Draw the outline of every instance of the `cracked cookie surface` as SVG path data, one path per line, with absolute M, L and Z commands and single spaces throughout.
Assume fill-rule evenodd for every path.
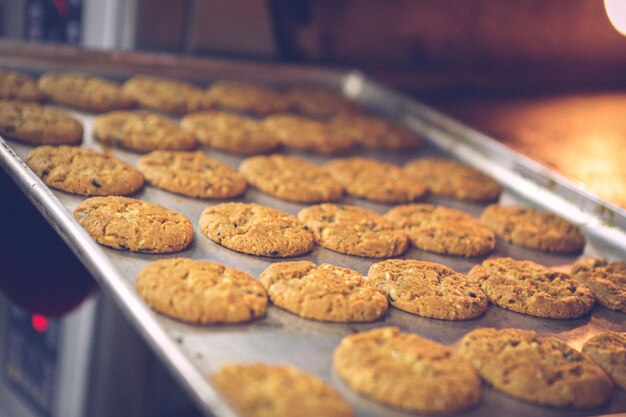
M 496 239 L 495 234 L 478 220 L 461 211 L 447 208 L 443 206 L 435 206 L 428 204 L 399 205 L 386 213 L 385 217 L 393 222 L 400 228 L 406 232 L 413 245 L 420 249 L 441 254 L 459 255 L 468 257 L 484 255 L 493 251 L 496 245 Z
M 360 113 L 365 110 L 357 103 L 334 91 L 320 88 L 295 88 L 290 90 L 286 93 L 286 97 L 294 108 L 298 111 L 309 116 L 319 118 L 328 118 L 338 114 L 349 113 Z
M 247 254 L 272 257 L 287 257 L 300 255 L 311 250 L 314 245 L 313 236 L 306 228 L 302 222 L 295 217 L 272 208 L 259 205 L 234 202 L 215 205 L 204 210 L 198 224 L 205 235 L 215 242 L 230 249 Z
M 81 123 L 72 117 L 69 113 L 46 106 L 30 103 L 4 100 L 0 102 L 0 133 L 3 137 L 16 140 L 30 144 L 41 145 L 73 145 L 78 144 L 82 141 L 83 133 L 83 127 Z
M 509 258 L 493 258 L 485 261 L 481 264 L 473 267 L 468 274 L 470 278 L 478 283 L 492 303 L 506 309 L 521 313 L 539 317 L 561 319 L 573 319 L 584 315 L 593 307 L 595 300 L 590 290 L 565 273 L 555 271 L 530 261 L 522 261 Z
M 626 262 L 609 262 L 604 259 L 597 259 L 591 258 L 580 261 L 573 265 L 570 273 L 572 277 L 590 289 L 599 303 L 603 306 L 612 310 L 626 313 Z
M 172 258 L 155 261 L 148 264 L 138 273 L 135 283 L 136 291 L 151 308 L 168 316 L 190 323 L 210 324 L 247 322 L 263 316 L 266 312 L 267 300 L 266 292 L 260 283 L 247 273 L 218 263 L 180 258 Z
M 591 408 L 599 406 L 607 402 L 613 391 L 613 384 L 604 371 L 587 357 L 554 338 L 541 338 L 533 331 L 514 329 L 505 329 L 481 328 L 468 333 L 461 339 L 459 351 L 472 365 L 486 382 L 508 395 L 533 403 L 555 407 Z
M 353 114 L 340 114 L 331 119 L 330 124 L 331 126 L 349 137 L 356 143 L 367 148 L 395 151 L 400 151 L 415 150 L 421 146 L 421 139 L 412 131 L 400 124 L 382 117 Z
M 288 112 L 291 108 L 289 101 L 281 94 L 269 88 L 259 85 L 245 82 L 224 80 L 213 83 L 208 89 L 207 94 L 214 103 L 219 107 L 234 111 L 262 116 L 274 113 Z
M 137 166 L 151 185 L 172 192 L 197 198 L 220 199 L 236 197 L 244 193 L 246 189 L 246 179 L 230 166 L 206 155 L 202 152 L 154 151 L 138 159 Z
M 198 112 L 187 115 L 181 121 L 181 127 L 195 137 L 198 141 L 211 148 L 242 155 L 250 155 L 261 154 L 273 151 L 278 147 L 279 142 L 277 137 L 263 126 L 261 122 L 244 116 L 218 111 Z
M 356 206 L 340 205 L 326 203 L 309 207 L 300 211 L 298 216 L 313 234 L 317 243 L 325 248 L 342 253 L 364 257 L 385 258 L 396 256 L 405 252 L 408 248 L 408 238 L 405 233 L 399 230 L 393 223 L 376 213 Z
M 192 135 L 182 130 L 177 123 L 162 115 L 143 111 L 114 111 L 95 117 L 93 123 L 93 134 L 96 139 L 105 145 L 118 147 L 138 152 L 144 153 L 156 150 L 189 150 L 195 148 L 196 142 Z
M 480 218 L 483 223 L 506 241 L 523 246 L 547 252 L 568 254 L 581 252 L 585 244 L 585 240 L 578 228 L 566 220 L 552 213 L 541 211 L 527 207 L 506 206 L 494 204 L 485 208 Z
M 423 197 L 426 192 L 426 187 L 421 183 L 407 176 L 398 166 L 373 159 L 358 157 L 334 159 L 324 165 L 324 169 L 332 175 L 346 190 L 350 195 L 384 203 L 401 203 L 412 202 Z
M 318 166 L 298 157 L 281 155 L 271 155 L 269 156 L 259 156 L 248 158 L 241 163 L 239 169 L 251 185 L 266 193 L 284 200 L 297 202 L 308 203 L 322 202 L 335 200 L 341 197 L 343 193 L 343 187 L 328 173 Z
M 43 97 L 37 86 L 35 81 L 30 75 L 15 71 L 6 71 L 0 70 L 0 99 L 5 100 L 28 101 L 37 102 L 41 101 Z
M 478 404 L 481 396 L 481 383 L 477 374 L 465 359 L 450 349 L 443 345 L 415 334 L 402 333 L 397 327 L 385 327 L 347 336 L 343 338 L 333 355 L 333 365 L 340 377 L 355 391 L 378 402 L 411 412 L 442 414 L 460 412 Z
M 297 261 L 276 263 L 268 267 L 260 276 L 260 281 L 266 289 L 271 300 L 275 305 L 301 317 L 322 321 L 339 322 L 368 322 L 376 320 L 387 311 L 388 303 L 386 297 L 370 286 L 362 275 L 355 271 L 347 268 L 326 264 L 318 266 L 308 261 Z
M 626 333 L 609 331 L 594 336 L 583 345 L 582 352 L 589 356 L 609 374 L 618 387 L 626 391 Z
M 164 113 L 180 115 L 212 108 L 213 104 L 203 89 L 190 83 L 165 77 L 160 77 L 141 75 L 137 75 L 126 81 L 123 86 L 123 92 L 144 107 Z
M 217 372 L 211 375 L 211 382 L 241 417 L 354 417 L 350 406 L 334 388 L 313 375 L 291 366 L 265 364 L 261 363 L 249 363 L 247 364 L 227 364 Z
M 93 197 L 84 201 L 75 208 L 74 217 L 86 230 L 97 243 L 116 249 L 148 253 L 169 253 L 178 252 L 186 248 L 191 242 L 193 238 L 193 227 L 190 221 L 183 215 L 156 204 L 126 197 Z
M 368 274 L 368 282 L 386 294 L 391 305 L 401 310 L 425 317 L 447 320 L 467 320 L 475 318 L 483 314 L 488 305 L 488 299 L 477 283 L 471 282 L 467 276 L 460 274 L 445 266 L 437 263 L 413 260 L 388 260 L 373 264 L 370 268 Z
M 348 136 L 325 123 L 316 120 L 301 116 L 285 114 L 281 114 L 268 117 L 263 121 L 263 125 L 278 138 L 281 144 L 288 149 L 321 154 L 337 154 L 344 153 L 351 149 L 352 145 L 352 141 Z
M 126 109 L 130 108 L 134 105 L 134 101 L 122 91 L 122 87 L 115 82 L 99 77 L 77 73 L 45 73 L 39 79 L 38 84 L 39 88 L 48 100 L 81 110 L 95 112 L 103 112 L 121 109 Z
M 426 185 L 433 194 L 446 196 L 462 200 L 481 202 L 490 202 L 497 201 L 502 191 L 502 187 L 491 177 L 471 167 L 455 161 L 436 158 L 424 158 L 410 161 L 402 168 L 406 174 Z
M 84 148 L 64 146 L 40 146 L 31 151 L 26 160 L 27 164 L 36 175 L 41 178 L 46 185 L 71 193 L 82 195 L 98 195 L 102 196 L 111 195 L 125 195 L 132 194 L 143 186 L 144 182 L 143 174 L 130 165 L 110 155 Z

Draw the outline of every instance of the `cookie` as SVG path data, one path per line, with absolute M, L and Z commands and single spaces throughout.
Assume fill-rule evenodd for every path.
M 76 145 L 82 141 L 83 133 L 83 125 L 69 114 L 63 111 L 33 103 L 25 103 L 17 101 L 0 101 L 0 133 L 3 137 L 35 145 Z
M 137 75 L 126 81 L 123 86 L 123 92 L 129 97 L 144 107 L 161 112 L 170 114 L 181 115 L 203 110 L 207 110 L 213 108 L 213 103 L 207 95 L 204 90 L 190 83 L 169 78 L 141 75 Z
M 123 195 L 132 194 L 143 186 L 144 182 L 143 174 L 130 165 L 110 155 L 84 148 L 64 146 L 40 146 L 31 151 L 26 160 L 27 164 L 36 175 L 42 179 L 45 184 L 51 187 L 75 194 L 92 196 Z
M 510 396 L 536 404 L 555 407 L 592 408 L 606 403 L 613 393 L 613 384 L 604 371 L 588 358 L 555 338 L 541 338 L 533 331 L 514 329 L 505 329 L 482 328 L 471 331 L 462 338 L 459 351 L 472 365 L 484 380 L 498 390 Z
M 234 169 L 228 165 L 210 157 L 199 151 L 193 152 L 169 151 L 154 151 L 138 159 L 137 166 L 151 185 L 172 192 L 197 198 L 218 199 L 231 198 L 244 194 L 247 185 L 245 178 Z
M 421 140 L 415 133 L 403 126 L 390 120 L 380 117 L 355 114 L 341 114 L 331 118 L 330 125 L 337 130 L 346 135 L 356 143 L 367 148 L 383 150 L 398 151 L 402 151 L 415 150 L 421 146 Z
M 134 106 L 134 101 L 122 91 L 122 87 L 115 82 L 98 77 L 77 73 L 46 73 L 39 78 L 38 87 L 47 99 L 56 103 L 82 110 L 92 112 L 105 112 L 115 110 L 127 109 Z
M 416 180 L 426 185 L 433 194 L 469 201 L 480 202 L 493 202 L 498 200 L 503 188 L 491 177 L 471 167 L 455 161 L 435 158 L 424 158 L 410 161 L 404 167 L 404 172 Z
M 365 110 L 358 104 L 350 100 L 338 93 L 330 90 L 319 88 L 294 88 L 287 92 L 286 97 L 294 109 L 308 116 L 319 118 L 328 118 L 338 114 L 349 113 L 361 113 Z
M 311 206 L 300 211 L 298 216 L 312 233 L 317 243 L 326 248 L 337 252 L 364 257 L 387 258 L 400 255 L 408 249 L 408 239 L 405 233 L 397 229 L 393 223 L 376 213 L 356 206 L 331 204 L 327 203 Z
M 555 271 L 530 261 L 521 261 L 508 258 L 493 258 L 473 267 L 468 274 L 470 278 L 478 283 L 491 302 L 500 307 L 513 311 L 538 317 L 560 319 L 571 319 L 583 316 L 592 308 L 595 300 L 590 290 L 579 283 L 567 274 Z
M 302 116 L 283 114 L 268 117 L 263 121 L 263 125 L 272 133 L 275 135 L 283 146 L 289 149 L 307 152 L 312 152 L 320 154 L 339 154 L 344 153 L 351 149 L 352 145 L 352 140 L 346 135 L 330 127 L 328 124 Z
M 291 108 L 289 101 L 283 96 L 277 92 L 262 86 L 250 83 L 235 81 L 217 81 L 209 87 L 207 94 L 214 103 L 221 108 L 238 112 L 247 113 L 262 116 L 274 113 L 288 112 Z
M 365 277 L 353 270 L 328 264 L 323 264 L 318 267 L 314 263 L 306 261 L 274 263 L 261 274 L 260 281 L 266 289 L 271 300 L 275 305 L 301 317 L 322 321 L 337 322 L 370 322 L 379 318 L 387 311 L 388 303 L 386 297 L 375 289 L 370 287 Z
M 407 411 L 431 414 L 447 414 L 461 412 L 477 405 L 481 397 L 481 383 L 479 377 L 466 360 L 456 353 L 443 345 L 415 334 L 401 333 L 397 327 L 385 327 L 344 337 L 333 354 L 333 365 L 339 376 L 355 391 L 377 402 Z
M 135 286 L 137 292 L 151 308 L 165 315 L 190 323 L 208 324 L 248 322 L 265 315 L 267 304 L 267 295 L 263 287 L 255 278 L 244 272 L 218 263 L 180 258 L 170 258 L 152 262 L 143 267 L 136 277 Z
M 617 386 L 626 391 L 626 333 L 622 333 L 610 331 L 594 336 L 583 345 L 582 352 L 590 357 L 609 374 Z
M 428 204 L 414 204 L 398 206 L 385 213 L 385 217 L 393 222 L 400 228 L 406 232 L 413 245 L 420 249 L 441 254 L 458 255 L 467 257 L 484 255 L 493 251 L 496 245 L 496 238 L 493 232 L 476 219 L 461 211 Z
M 441 264 L 414 260 L 388 260 L 373 264 L 370 268 L 368 274 L 368 281 L 388 296 L 389 301 L 394 307 L 420 316 L 445 320 L 467 320 L 476 318 L 483 314 L 488 305 L 488 300 L 478 284 L 469 280 L 465 275 L 460 274 Z
M 279 155 L 271 155 L 269 156 L 259 156 L 248 158 L 241 163 L 239 170 L 251 185 L 268 194 L 284 200 L 302 203 L 310 203 L 332 201 L 341 197 L 343 193 L 343 188 L 331 175 L 315 164 L 310 163 L 299 157 Z
M 181 121 L 181 127 L 192 135 L 201 143 L 211 148 L 241 155 L 251 155 L 267 153 L 276 149 L 279 143 L 278 138 L 263 126 L 259 121 L 238 115 L 224 112 L 216 111 L 212 112 L 198 112 L 185 116 Z
M 591 258 L 577 262 L 572 268 L 570 273 L 572 277 L 592 291 L 598 303 L 609 309 L 626 313 L 626 262 L 614 262 L 610 263 L 604 259 L 595 259 Z
M 252 363 L 248 364 L 227 364 L 222 369 L 211 376 L 211 382 L 236 412 L 242 417 L 353 417 L 354 415 L 349 405 L 339 394 L 336 390 L 315 376 L 290 366 Z
M 498 235 L 508 242 L 522 246 L 547 252 L 568 254 L 581 252 L 585 244 L 585 239 L 577 227 L 564 219 L 552 213 L 541 211 L 527 207 L 503 206 L 496 203 L 485 208 L 481 216 L 481 221 Z
M 148 253 L 169 253 L 178 252 L 188 247 L 193 238 L 193 227 L 187 217 L 156 204 L 126 197 L 93 197 L 84 201 L 75 208 L 74 217 L 86 230 L 97 243 L 116 249 Z
M 423 197 L 426 192 L 425 185 L 407 176 L 399 167 L 373 159 L 358 157 L 351 158 L 336 159 L 324 165 L 324 169 L 328 172 L 346 189 L 347 193 L 353 196 L 385 203 L 401 203 L 412 202 Z
M 0 100 L 6 100 L 27 101 L 38 102 L 42 100 L 42 95 L 38 88 L 34 79 L 28 75 L 15 71 L 8 71 L 0 70 Z
M 215 242 L 230 249 L 247 254 L 274 257 L 287 257 L 300 255 L 310 251 L 314 245 L 313 236 L 299 220 L 293 216 L 274 209 L 256 204 L 250 204 L 234 202 L 216 205 L 205 209 L 200 217 L 199 224 L 201 229 L 205 235 Z
M 196 141 L 192 135 L 184 131 L 173 121 L 162 115 L 141 111 L 116 111 L 97 116 L 93 122 L 93 134 L 96 139 L 105 145 L 118 147 L 143 153 L 158 150 L 189 150 L 196 147 Z

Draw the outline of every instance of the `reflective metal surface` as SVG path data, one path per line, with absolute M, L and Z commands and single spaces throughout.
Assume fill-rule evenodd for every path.
M 624 315 L 596 306 L 591 314 L 577 320 L 555 320 L 535 318 L 507 311 L 493 306 L 480 319 L 464 322 L 450 322 L 418 317 L 392 308 L 383 319 L 371 324 L 331 324 L 302 319 L 273 306 L 268 309 L 267 317 L 250 324 L 231 326 L 193 326 L 169 319 L 150 310 L 133 290 L 135 275 L 146 263 L 166 256 L 121 252 L 97 245 L 72 218 L 71 212 L 84 198 L 48 189 L 21 161 L 33 147 L 0 139 L 0 164 L 14 179 L 105 288 L 118 302 L 120 307 L 192 394 L 207 415 L 232 416 L 232 412 L 205 379 L 225 363 L 258 361 L 291 364 L 316 374 L 336 387 L 352 404 L 358 416 L 404 416 L 408 414 L 379 405 L 355 394 L 341 382 L 332 370 L 332 352 L 344 335 L 381 326 L 397 325 L 404 331 L 417 333 L 452 346 L 467 332 L 478 327 L 511 327 L 537 330 L 540 334 L 558 337 L 577 349 L 594 334 L 606 330 L 626 331 Z M 203 80 L 241 77 L 285 87 L 296 84 L 318 82 L 341 90 L 347 95 L 399 120 L 426 137 L 430 145 L 413 154 L 357 152 L 399 164 L 417 156 L 442 155 L 462 160 L 496 177 L 507 188 L 500 201 L 550 208 L 580 225 L 588 240 L 583 256 L 604 256 L 610 259 L 626 259 L 626 217 L 621 209 L 594 198 L 559 176 L 470 129 L 420 104 L 374 83 L 360 74 L 304 69 L 274 71 L 274 67 L 231 63 L 205 72 Z M 213 243 L 198 230 L 197 221 L 204 208 L 220 202 L 195 200 L 146 186 L 133 197 L 157 203 L 188 216 L 196 228 L 194 241 L 186 251 L 166 257 L 180 256 L 220 262 L 258 276 L 268 265 L 281 260 L 240 254 Z M 538 415 L 563 416 L 593 415 L 626 412 L 626 393 L 618 390 L 611 403 L 599 409 L 581 411 L 559 410 L 531 405 L 510 398 L 485 386 L 481 405 L 463 416 L 515 416 Z M 549 255 L 507 244 L 499 240 L 495 256 L 509 256 L 567 269 L 579 256 Z M 311 253 L 298 258 L 350 267 L 364 273 L 375 260 L 339 254 L 316 246 Z M 464 273 L 485 258 L 464 258 L 432 254 L 412 248 L 402 257 L 439 262 Z M 282 201 L 250 188 L 239 201 L 254 202 L 295 214 L 306 206 Z M 478 217 L 483 205 L 430 196 L 425 201 L 464 210 Z M 102 150 L 91 134 L 92 115 L 74 112 L 86 126 L 84 146 Z M 344 196 L 340 203 L 353 204 L 383 213 L 392 207 Z M 133 71 L 111 64 L 100 64 L 98 72 L 123 77 Z M 242 158 L 205 149 L 207 153 L 235 167 Z M 139 155 L 115 149 L 106 150 L 134 165 Z M 320 163 L 329 158 L 306 155 L 308 159 Z M 45 60 L 34 67 L 18 62 L 27 68 L 45 67 Z

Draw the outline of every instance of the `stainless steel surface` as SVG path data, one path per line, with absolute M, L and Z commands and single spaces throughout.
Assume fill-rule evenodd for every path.
M 492 307 L 480 319 L 464 322 L 450 322 L 418 317 L 392 308 L 384 319 L 368 324 L 332 324 L 305 320 L 272 306 L 264 319 L 248 324 L 233 326 L 193 326 L 169 319 L 150 310 L 133 290 L 135 274 L 148 262 L 165 257 L 116 251 L 96 244 L 72 218 L 71 212 L 84 198 L 49 189 L 21 162 L 33 147 L 0 140 L 0 164 L 15 180 L 100 282 L 117 300 L 121 308 L 188 389 L 208 415 L 233 416 L 232 412 L 205 379 L 225 363 L 258 361 L 291 364 L 314 373 L 334 385 L 352 404 L 358 416 L 403 416 L 407 414 L 374 403 L 353 393 L 332 372 L 331 353 L 344 335 L 386 325 L 396 325 L 405 331 L 417 333 L 452 346 L 467 332 L 478 327 L 512 327 L 537 330 L 540 334 L 557 336 L 578 350 L 589 337 L 603 330 L 626 331 L 623 315 L 596 306 L 592 314 L 576 320 L 554 320 L 534 318 Z M 218 78 L 244 77 L 278 86 L 317 82 L 340 89 L 346 94 L 396 118 L 427 137 L 431 145 L 414 154 L 359 152 L 400 164 L 415 156 L 444 155 L 461 159 L 495 176 L 507 189 L 500 201 L 549 207 L 580 225 L 589 241 L 582 256 L 605 256 L 611 259 L 626 258 L 626 237 L 623 211 L 588 195 L 566 180 L 469 129 L 414 101 L 381 87 L 359 74 L 284 67 L 239 64 L 215 65 L 203 74 L 203 82 Z M 186 251 L 166 257 L 181 256 L 220 262 L 258 276 L 268 265 L 281 260 L 250 256 L 231 251 L 212 242 L 198 230 L 197 221 L 203 209 L 220 202 L 195 200 L 146 186 L 134 197 L 158 203 L 188 216 L 196 226 L 194 242 Z M 591 415 L 626 412 L 626 393 L 617 390 L 611 403 L 599 409 L 582 411 L 560 410 L 536 406 L 512 399 L 485 386 L 481 406 L 463 415 L 482 416 L 508 415 L 513 416 L 537 415 L 566 416 Z M 507 244 L 499 240 L 495 255 L 526 259 L 557 267 L 571 263 L 580 257 L 544 254 Z M 351 267 L 365 274 L 375 260 L 344 255 L 317 246 L 310 254 L 297 258 Z M 465 273 L 484 258 L 469 259 L 432 254 L 412 248 L 404 257 L 439 262 Z M 306 206 L 282 201 L 251 189 L 239 201 L 255 202 L 294 214 Z M 477 216 L 484 206 L 431 196 L 426 201 L 461 209 Z M 86 124 L 84 146 L 101 149 L 91 134 L 92 115 L 73 112 Z M 118 63 L 99 63 L 98 72 L 123 77 L 131 72 Z M 340 203 L 357 205 L 382 213 L 391 207 L 345 196 Z M 206 149 L 207 153 L 236 167 L 242 158 Z M 139 156 L 129 152 L 110 149 L 119 158 L 134 164 Z M 322 162 L 329 158 L 306 155 L 311 161 Z M 45 60 L 40 60 L 35 69 L 45 68 Z M 90 68 L 88 59 L 80 68 Z M 184 67 L 176 72 L 183 77 Z M 189 78 L 200 79 L 195 72 Z M 70 62 L 64 69 L 74 69 Z

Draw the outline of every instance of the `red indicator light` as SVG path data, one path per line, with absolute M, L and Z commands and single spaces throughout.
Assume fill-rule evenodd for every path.
M 48 326 L 48 318 L 42 315 L 38 314 L 33 314 L 31 318 L 31 322 L 33 329 L 39 333 L 43 333 L 47 330 Z

